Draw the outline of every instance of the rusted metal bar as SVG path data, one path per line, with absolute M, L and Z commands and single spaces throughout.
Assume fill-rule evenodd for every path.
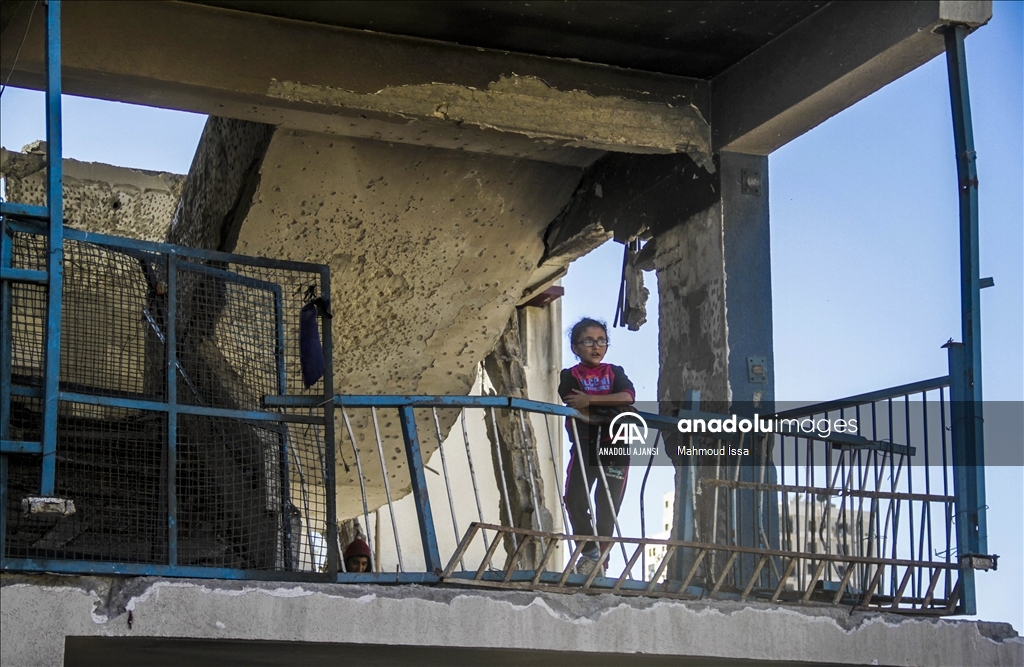
M 758 561 L 750 578 L 740 597 L 741 602 L 746 600 L 753 588 L 765 564 L 769 557 L 766 555 L 762 555 Z
M 464 556 L 479 529 L 479 523 L 473 522 L 461 540 L 456 551 L 450 559 L 448 564 L 441 574 L 442 579 L 451 575 L 454 570 L 456 563 L 462 563 L 463 570 L 465 567 L 463 560 Z
M 957 581 L 950 595 L 944 612 L 951 615 L 956 609 L 962 590 L 962 583 L 963 581 L 962 576 L 957 578 Z
M 481 579 L 483 573 L 487 568 L 495 552 L 502 541 L 500 535 L 498 533 L 488 549 L 474 577 L 477 580 Z
M 697 556 L 681 586 L 681 590 L 685 590 L 689 585 L 706 555 L 709 550 L 705 548 L 699 550 Z
M 518 546 L 510 558 L 506 567 L 503 581 L 507 582 L 511 579 L 512 573 L 515 571 L 517 562 L 521 557 L 526 548 L 533 539 L 533 536 L 527 536 L 520 541 Z
M 794 556 L 790 558 L 782 576 L 779 578 L 779 582 L 770 599 L 770 602 L 776 603 L 786 583 L 786 581 L 791 574 L 797 563 L 799 557 Z
M 870 603 L 874 595 L 874 592 L 884 572 L 884 566 L 878 566 L 872 579 L 865 591 L 864 596 L 857 608 L 861 609 L 865 609 L 869 608 Z
M 559 543 L 558 537 L 552 537 L 548 542 L 538 566 L 537 564 L 535 575 L 531 581 L 532 585 L 537 585 L 541 578 L 550 559 L 554 553 Z
M 599 575 L 603 576 L 604 564 L 609 556 L 611 549 L 603 550 L 601 554 L 583 585 L 582 588 L 589 589 L 593 582 Z
M 586 462 L 580 441 L 576 420 L 574 417 L 571 422 L 574 439 L 574 445 L 578 463 L 585 483 L 586 491 L 586 497 L 590 514 L 590 521 L 593 534 L 596 537 L 598 533 L 596 525 L 596 508 L 591 496 L 590 487 L 590 481 L 587 475 L 586 468 Z M 567 489 L 572 480 L 567 477 L 566 482 Z
M 364 528 L 368 535 L 370 530 L 369 523 L 369 513 L 367 496 L 365 483 L 366 479 L 363 471 L 359 449 L 346 409 L 341 407 L 341 411 L 345 427 L 353 448 L 357 471 L 359 479 L 364 521 Z M 377 551 L 375 543 L 371 550 L 371 554 L 372 562 L 376 563 L 375 571 L 380 571 L 380 555 Z M 368 539 L 367 542 L 373 542 Z
M 559 465 L 551 432 L 550 423 L 550 419 L 551 415 L 544 414 L 543 416 L 554 476 L 556 491 L 561 509 L 563 521 L 563 530 L 566 531 L 570 530 L 570 522 L 563 495 L 566 484 L 562 482 L 560 475 Z
M 672 556 L 676 550 L 675 545 L 669 545 L 657 569 L 653 574 L 649 583 L 645 590 L 648 593 L 653 592 L 657 584 L 658 579 L 662 576 Z
M 828 562 L 824 560 L 819 560 L 815 571 L 803 594 L 801 601 L 803 603 L 807 603 L 813 593 L 815 585 L 821 576 Z
M 905 573 L 897 590 L 890 607 L 894 609 L 898 608 L 907 586 L 915 569 L 916 568 L 905 568 Z
M 727 577 L 727 574 L 735 561 L 739 555 L 740 552 L 732 551 L 724 567 L 721 575 L 708 596 L 714 599 Z
M 501 442 L 497 424 L 496 412 L 493 407 L 489 408 L 491 418 L 494 441 L 495 456 L 499 467 L 499 474 L 501 481 L 500 491 L 502 492 L 502 499 L 505 505 L 510 528 L 515 528 L 515 522 L 512 511 L 511 500 L 506 480 L 503 459 L 501 451 Z M 513 532 L 511 536 L 514 546 L 516 546 L 516 536 Z
M 838 589 L 833 599 L 833 605 L 838 605 L 841 599 L 843 594 L 851 579 L 855 569 L 852 565 L 847 567 Z
M 529 431 L 526 426 L 525 418 L 523 410 L 517 410 L 519 418 L 521 434 L 523 438 L 525 448 L 522 452 L 531 495 L 531 499 L 533 503 L 533 510 L 531 518 L 531 525 L 535 525 L 537 530 L 543 531 L 543 527 L 540 514 L 541 510 L 541 505 L 534 478 L 534 472 L 531 454 L 535 453 L 535 448 L 529 437 Z M 541 544 L 543 549 L 544 541 L 541 537 Z
M 638 545 L 632 556 L 626 564 L 623 572 L 618 579 L 615 585 L 612 589 L 615 592 L 619 591 L 635 563 L 646 547 L 645 543 L 641 542 Z
M 803 559 L 824 560 L 840 563 L 856 563 L 872 565 L 922 567 L 958 570 L 960 566 L 956 563 L 946 563 L 942 561 L 918 561 L 912 560 L 799 552 L 720 544 L 713 544 L 676 540 L 645 538 L 620 538 L 600 536 L 547 533 L 519 528 L 511 529 L 502 525 L 481 523 L 479 528 L 489 530 L 541 537 L 554 537 L 575 541 L 592 541 L 604 543 L 615 543 L 636 544 L 642 542 L 651 545 L 675 546 L 675 547 L 746 553 L 786 558 L 794 557 Z
M 463 436 L 464 445 L 466 450 L 467 462 L 473 489 L 479 520 L 482 524 L 484 520 L 481 501 L 473 462 L 466 423 L 466 409 L 462 408 L 460 418 Z M 489 549 L 488 537 L 486 531 L 481 532 L 485 547 L 485 549 Z
M 922 608 L 926 608 L 931 604 L 936 586 L 938 582 L 940 573 L 943 571 L 937 568 L 932 572 L 932 574 L 927 592 L 924 600 L 922 604 Z
M 444 450 L 443 439 L 436 407 L 432 407 L 431 412 L 435 429 L 435 433 L 438 444 L 438 451 L 440 455 L 447 496 L 451 515 L 454 534 L 457 540 L 460 533 L 458 526 L 453 494 L 451 486 L 446 457 Z M 465 570 L 465 563 L 461 565 Z
M 617 537 L 622 538 L 622 534 L 617 516 L 617 514 L 608 484 L 605 469 L 598 456 L 597 465 L 600 479 L 598 484 L 604 488 L 609 511 L 612 517 L 613 521 L 614 532 Z M 624 543 L 620 541 L 619 544 L 622 551 L 623 560 L 626 561 L 626 553 Z M 599 426 L 597 436 L 598 444 L 601 440 L 601 430 Z M 627 576 L 632 579 L 631 573 L 627 570 Z
M 396 546 L 397 557 L 400 571 L 405 571 L 399 534 L 394 509 L 390 485 L 380 433 L 376 407 L 371 407 L 371 414 L 375 438 L 377 446 L 379 461 L 381 466 L 387 502 L 391 519 L 393 534 Z
M 564 586 L 569 576 L 572 572 L 579 557 L 582 552 L 585 542 L 581 540 L 575 540 L 575 547 L 569 558 L 566 566 L 562 573 L 557 585 L 560 587 Z

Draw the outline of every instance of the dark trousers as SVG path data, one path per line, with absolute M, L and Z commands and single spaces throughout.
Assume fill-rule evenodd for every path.
M 580 461 L 574 444 L 567 471 L 564 500 L 574 535 L 594 535 L 588 498 L 596 483 L 596 492 L 593 502 L 597 514 L 596 521 L 597 535 L 609 537 L 613 535 L 615 520 L 623 498 L 629 469 L 628 458 L 616 457 L 610 460 L 602 458 L 601 463 L 607 483 L 607 493 L 597 464 L 587 465 L 585 461 Z M 598 547 L 593 541 L 585 543 L 583 553 L 591 552 Z M 608 501 L 609 492 L 613 504 L 611 508 Z

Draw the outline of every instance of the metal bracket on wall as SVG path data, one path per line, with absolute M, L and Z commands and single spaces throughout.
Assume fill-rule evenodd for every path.
M 998 569 L 998 554 L 964 554 L 960 556 L 960 564 L 962 569 L 968 569 L 988 571 L 992 570 L 994 571 Z
M 741 193 L 757 196 L 761 196 L 761 175 L 759 170 L 755 170 L 741 169 Z
M 747 357 L 748 376 L 749 383 L 762 384 L 767 382 L 768 371 L 766 358 L 762 356 L 751 356 Z

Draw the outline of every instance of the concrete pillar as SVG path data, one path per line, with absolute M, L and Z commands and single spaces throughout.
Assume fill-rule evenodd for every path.
M 495 479 L 500 489 L 508 489 L 508 497 L 501 500 L 500 515 L 505 524 L 510 512 L 514 527 L 536 530 L 551 530 L 553 526 L 552 516 L 544 500 L 544 483 L 532 420 L 524 418 L 521 422 L 517 413 L 509 410 L 493 410 L 485 413 L 488 436 L 495 451 L 495 463 L 500 456 L 501 465 L 494 468 Z M 528 398 L 525 364 L 526 357 L 521 344 L 518 314 L 514 312 L 501 337 L 493 350 L 484 358 L 483 367 L 497 395 L 522 398 Z M 523 558 L 523 567 L 533 567 L 541 560 L 540 544 L 531 544 Z M 505 548 L 510 558 L 516 547 L 511 540 L 506 540 Z
M 655 260 L 660 294 L 660 357 L 659 400 L 681 402 L 687 389 L 701 391 L 703 407 L 726 411 L 732 403 L 738 408 L 749 402 L 769 403 L 773 400 L 771 290 L 767 157 L 721 152 L 718 173 L 720 196 L 712 205 L 660 236 Z M 748 372 L 748 357 L 764 358 L 765 377 L 752 382 Z
M 658 237 L 654 261 L 659 283 L 660 362 L 659 395 L 663 410 L 679 410 L 689 390 L 700 391 L 700 409 L 711 412 L 746 414 L 769 411 L 774 399 L 767 157 L 724 152 L 719 155 L 717 178 L 718 201 Z M 705 496 L 692 490 L 702 477 L 715 476 L 715 460 L 684 459 L 677 470 L 676 539 L 723 542 L 729 538 L 722 507 L 713 530 L 709 502 L 698 508 L 700 524 L 696 529 L 689 517 L 695 497 L 703 501 Z M 760 531 L 755 497 L 740 497 L 739 543 L 756 546 Z M 673 577 L 686 576 L 688 553 L 675 564 Z M 763 509 L 765 535 L 771 535 L 771 511 Z M 745 466 L 740 475 L 752 481 L 759 471 Z M 668 446 L 676 444 L 670 436 Z

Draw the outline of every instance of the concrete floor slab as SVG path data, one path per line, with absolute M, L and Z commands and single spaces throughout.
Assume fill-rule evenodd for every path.
M 110 646 L 110 659 L 152 664 L 173 658 L 193 664 L 233 664 L 217 658 L 224 655 L 308 656 L 311 662 L 333 660 L 345 653 L 365 657 L 367 664 L 440 661 L 449 664 L 548 664 L 583 661 L 596 664 L 613 655 L 617 664 L 740 664 L 947 665 L 1018 665 L 1024 663 L 1024 642 L 1008 624 L 851 612 L 847 609 L 719 602 L 684 602 L 602 595 L 564 595 L 415 586 L 374 586 L 141 578 L 121 579 L 3 575 L 0 594 L 3 665 L 44 665 L 65 664 L 88 664 L 100 646 Z M 223 642 L 242 643 L 236 652 Z

